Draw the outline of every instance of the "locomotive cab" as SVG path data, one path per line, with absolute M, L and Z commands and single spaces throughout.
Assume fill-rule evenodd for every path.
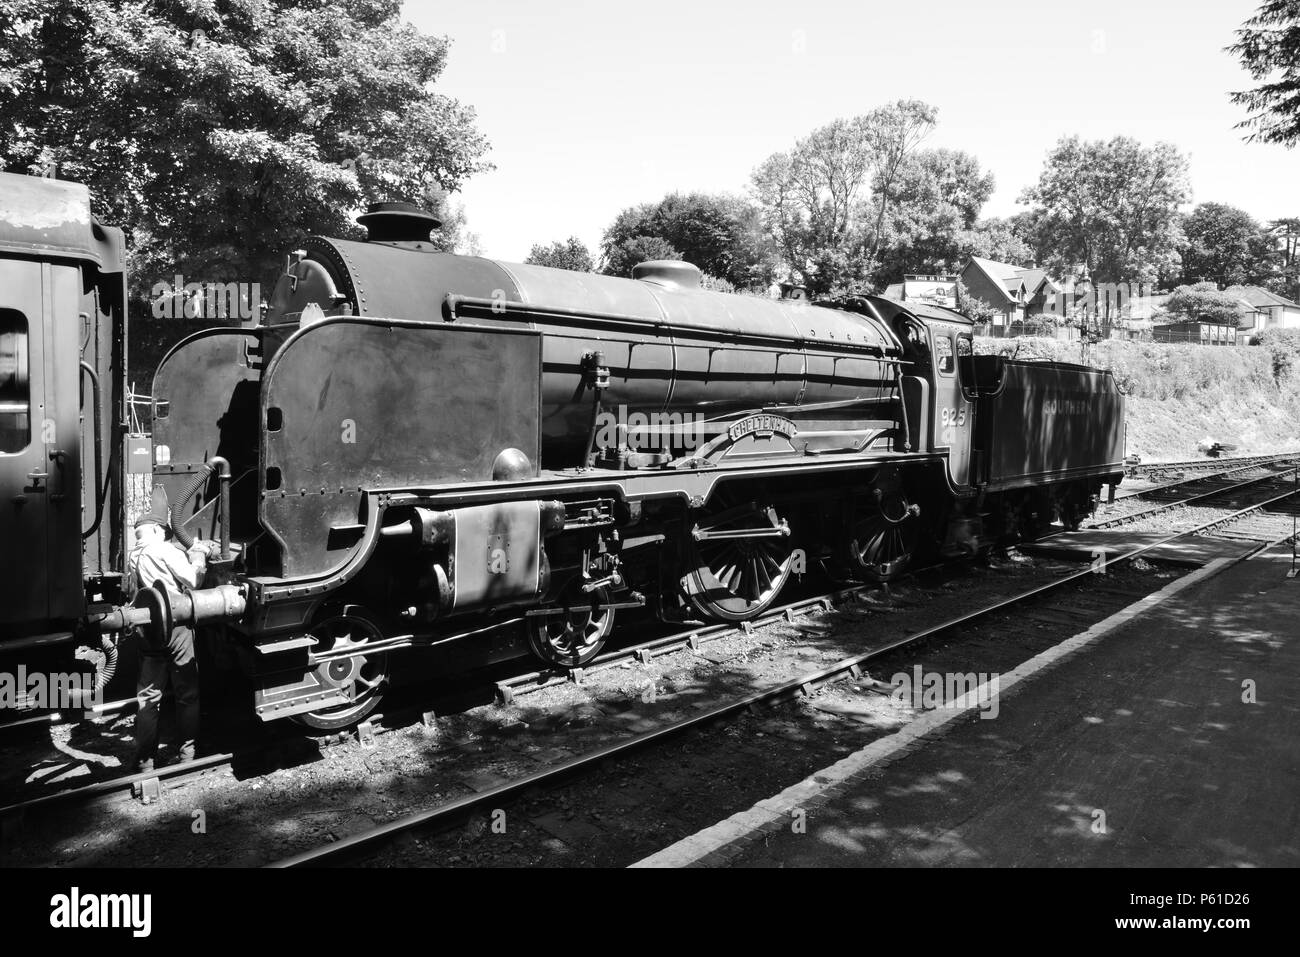
M 870 297 L 870 302 L 889 323 L 902 345 L 902 355 L 907 371 L 903 381 L 910 431 L 918 437 L 918 448 L 941 453 L 946 460 L 946 477 L 953 494 L 968 494 L 970 490 L 969 453 L 974 421 L 974 407 L 964 386 L 961 358 L 971 355 L 972 323 L 968 318 L 952 310 L 920 303 L 900 303 L 881 297 Z

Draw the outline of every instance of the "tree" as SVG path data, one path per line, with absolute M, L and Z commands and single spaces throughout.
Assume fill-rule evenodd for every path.
M 1270 222 L 1267 232 L 1276 248 L 1279 259 L 1279 270 L 1266 284 L 1275 292 L 1293 300 L 1300 300 L 1300 218 L 1283 218 Z
M 838 290 L 851 291 L 865 283 L 877 261 L 890 194 L 904 162 L 935 124 L 936 109 L 917 100 L 902 100 L 851 119 L 840 119 L 818 129 L 797 143 L 790 152 L 773 154 L 752 173 L 752 191 L 762 209 L 765 226 L 791 274 L 815 296 Z M 866 202 L 872 189 L 878 194 L 875 205 Z
M 656 203 L 645 204 L 623 210 L 604 233 L 601 253 L 608 263 L 615 248 L 636 237 L 657 237 L 673 248 L 681 258 L 699 267 L 703 273 L 726 281 L 733 286 L 766 286 L 771 282 L 775 256 L 772 246 L 762 229 L 760 213 L 755 205 L 742 198 L 725 195 L 671 193 Z
M 1085 142 L 1074 136 L 1061 139 L 1048 155 L 1038 182 L 1024 191 L 1019 201 L 1036 205 L 1029 218 L 1038 245 L 1049 249 L 1054 267 L 1083 263 L 1092 282 L 1107 283 L 1151 282 L 1174 265 L 1181 240 L 1178 207 L 1186 201 L 1188 192 L 1187 161 L 1172 145 L 1161 143 L 1149 148 L 1128 137 Z
M 399 20 L 400 0 L 245 0 L 239 3 L 96 0 L 9 0 L 0 25 L 0 162 L 14 172 L 41 172 L 89 184 L 99 218 L 126 227 L 136 259 L 206 279 L 270 280 L 283 254 L 312 232 L 359 236 L 351 217 L 370 200 L 406 199 L 434 209 L 469 176 L 484 168 L 486 142 L 474 126 L 474 111 L 430 89 L 446 64 L 448 40 L 424 35 Z M 140 276 L 146 289 L 157 276 Z
M 880 196 L 875 227 L 870 248 L 870 260 L 876 260 L 882 238 L 882 225 L 889 206 L 889 196 L 895 180 L 908 157 L 935 126 L 937 109 L 918 100 L 900 100 L 893 104 L 873 111 L 868 116 L 867 130 L 868 142 L 872 150 L 875 174 L 874 187 Z
M 1164 310 L 1171 315 L 1190 321 L 1201 320 L 1216 323 L 1236 325 L 1241 314 L 1241 307 L 1235 297 L 1225 292 L 1220 292 L 1212 282 L 1200 282 L 1195 284 L 1177 287 L 1165 303 Z
M 431 244 L 437 251 L 472 256 L 482 256 L 479 234 L 470 231 L 467 217 L 463 203 L 454 203 L 440 190 L 429 190 L 426 194 L 426 201 L 438 214 L 442 225 L 431 236 Z
M 1013 218 L 989 218 L 979 222 L 971 229 L 960 232 L 955 240 L 960 251 L 958 258 L 959 269 L 973 255 L 1026 268 L 1037 261 L 1035 251 L 1022 234 L 1018 222 Z
M 1300 0 L 1267 0 L 1237 32 L 1238 41 L 1226 50 L 1238 56 L 1243 66 L 1255 81 L 1268 81 L 1250 90 L 1230 93 L 1231 100 L 1253 114 L 1236 126 L 1253 130 L 1247 140 L 1292 146 L 1300 141 Z
M 1219 286 L 1239 285 L 1260 282 L 1273 272 L 1274 249 L 1269 237 L 1249 214 L 1242 210 L 1218 203 L 1202 203 L 1183 222 L 1186 245 L 1182 254 L 1182 274 L 1184 283 L 1209 281 Z
M 991 196 L 995 186 L 992 174 L 981 170 L 979 162 L 968 153 L 947 149 L 918 150 L 901 167 L 891 188 L 887 191 L 878 187 L 875 202 L 888 201 L 889 212 L 884 221 L 882 242 L 878 253 L 880 264 L 875 276 L 877 285 L 899 280 L 906 273 L 942 274 L 956 272 L 970 255 L 970 249 L 984 238 L 976 227 L 979 212 Z
M 681 260 L 683 255 L 666 241 L 656 236 L 634 236 L 606 250 L 602 272 L 608 275 L 630 277 L 635 266 L 642 262 L 658 260 Z
M 545 246 L 540 244 L 534 245 L 524 263 L 582 272 L 594 272 L 594 263 L 586 246 L 576 237 L 571 236 L 564 242 L 557 241 Z
M 981 299 L 970 294 L 965 284 L 959 280 L 956 286 L 957 307 L 959 312 L 980 326 L 987 325 L 996 317 L 1002 314 L 996 307 Z

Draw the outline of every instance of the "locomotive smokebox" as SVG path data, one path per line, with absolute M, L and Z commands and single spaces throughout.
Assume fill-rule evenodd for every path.
M 441 226 L 443 222 L 431 213 L 411 203 L 403 202 L 382 202 L 369 204 L 367 211 L 356 220 L 367 229 L 367 241 L 387 243 L 421 243 L 429 241 L 431 231 Z

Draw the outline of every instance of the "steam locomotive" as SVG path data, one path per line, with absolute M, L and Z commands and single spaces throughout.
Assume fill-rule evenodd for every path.
M 253 681 L 256 714 L 332 730 L 364 719 L 409 656 L 452 650 L 461 662 L 486 663 L 528 651 L 557 667 L 579 667 L 599 652 L 619 613 L 642 609 L 663 621 L 748 621 L 771 606 L 791 576 L 818 566 L 837 578 L 889 581 L 920 554 L 963 555 L 1036 534 L 1056 520 L 1073 528 L 1123 476 L 1123 400 L 1110 373 L 1081 366 L 972 355 L 972 322 L 950 309 L 870 296 L 815 303 L 703 291 L 699 270 L 683 261 L 641 263 L 629 280 L 438 253 L 428 239 L 438 220 L 406 203 L 377 204 L 360 218 L 366 241 L 314 237 L 289 255 L 261 323 L 196 333 L 165 356 L 154 378 L 152 448 L 123 438 L 122 388 L 126 349 L 120 233 L 93 223 L 84 187 L 0 173 L 0 422 L 1 650 L 70 647 L 187 621 L 236 649 Z M 172 531 L 183 546 L 200 537 L 221 543 L 205 580 L 178 600 L 160 587 L 122 594 L 123 472 L 142 454 L 168 504 Z

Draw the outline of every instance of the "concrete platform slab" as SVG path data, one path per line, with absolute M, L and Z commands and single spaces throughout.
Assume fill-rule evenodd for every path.
M 1143 532 L 1120 529 L 1084 529 L 1074 532 L 1063 532 L 1041 542 L 1018 545 L 1020 552 L 1079 560 L 1089 560 L 1095 557 L 1098 550 L 1104 550 L 1108 557 L 1118 556 L 1138 548 L 1155 543 L 1168 536 L 1168 532 Z M 1241 558 L 1257 547 L 1257 543 L 1191 536 L 1155 548 L 1142 555 L 1146 559 L 1190 566 L 1200 566 L 1219 558 Z

